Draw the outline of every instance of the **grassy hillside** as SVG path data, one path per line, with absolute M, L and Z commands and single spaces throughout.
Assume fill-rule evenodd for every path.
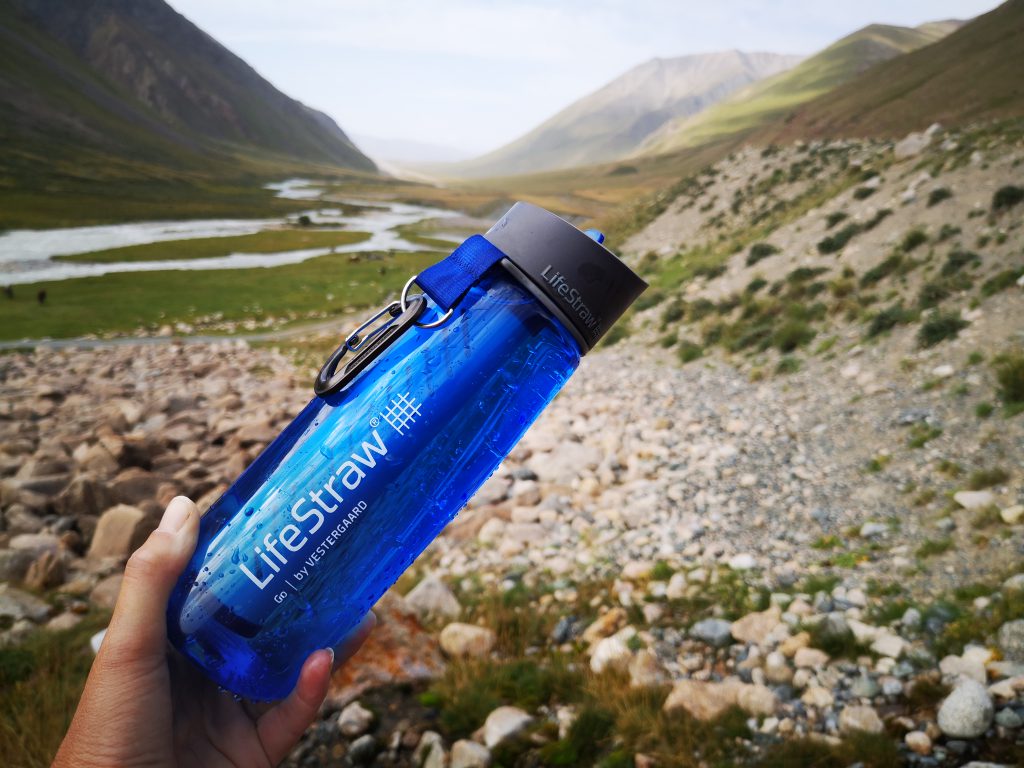
M 998 8 L 978 18 L 936 43 L 874 67 L 856 79 L 801 107 L 784 119 L 756 133 L 755 137 L 762 141 L 785 141 L 790 139 L 835 136 L 899 136 L 937 121 L 945 125 L 961 124 L 968 121 L 1007 118 L 1021 115 L 1024 108 L 1024 0 L 1011 0 Z
M 789 70 L 756 83 L 691 117 L 672 121 L 648 139 L 641 151 L 657 153 L 704 143 L 708 141 L 747 131 L 775 120 L 798 106 L 834 89 L 876 64 L 929 44 L 943 37 L 956 28 L 957 22 L 936 22 L 913 28 L 875 24 L 864 28 L 840 40 Z

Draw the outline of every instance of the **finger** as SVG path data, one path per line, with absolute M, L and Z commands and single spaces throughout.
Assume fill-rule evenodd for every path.
M 257 731 L 270 762 L 274 764 L 284 759 L 305 730 L 317 715 L 327 693 L 332 670 L 354 655 L 376 624 L 376 616 L 370 611 L 335 649 L 326 649 L 314 652 L 307 660 L 302 669 L 296 687 L 288 697 L 263 714 L 257 721 Z
M 303 666 L 297 683 L 290 695 L 260 717 L 256 724 L 257 733 L 269 762 L 274 766 L 282 761 L 317 715 L 327 693 L 334 659 L 333 649 L 323 649 L 312 653 Z
M 166 608 L 171 591 L 195 549 L 198 533 L 199 515 L 195 503 L 180 495 L 170 502 L 157 528 L 140 548 L 134 552 L 127 562 L 121 589 L 102 648 L 109 653 L 130 654 L 133 659 L 141 659 L 147 656 L 163 662 L 166 646 Z

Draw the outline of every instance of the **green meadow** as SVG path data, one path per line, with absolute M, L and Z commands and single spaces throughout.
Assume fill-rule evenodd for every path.
M 7 340 L 131 332 L 141 328 L 151 331 L 171 322 L 195 323 L 214 316 L 226 322 L 275 317 L 283 321 L 340 314 L 349 309 L 378 305 L 398 292 L 408 277 L 438 259 L 439 253 L 370 254 L 330 254 L 293 265 L 249 269 L 130 272 L 14 286 L 14 299 L 0 298 L 0 338 Z M 47 292 L 46 304 L 39 304 L 36 297 L 40 289 Z

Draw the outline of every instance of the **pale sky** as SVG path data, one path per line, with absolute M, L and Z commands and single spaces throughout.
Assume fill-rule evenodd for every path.
M 998 5 L 994 0 L 859 0 L 850 4 L 814 0 L 547 0 L 228 0 L 169 0 L 172 6 L 240 56 L 284 92 L 331 115 L 350 134 L 419 140 L 475 153 L 499 147 L 631 67 L 656 56 L 667 57 L 726 49 L 808 54 L 873 21 L 912 26 L 930 20 L 973 17 Z

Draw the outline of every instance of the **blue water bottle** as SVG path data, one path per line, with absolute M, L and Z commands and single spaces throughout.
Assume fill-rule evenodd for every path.
M 408 281 L 400 298 L 355 330 L 327 360 L 314 383 L 315 397 L 202 518 L 197 549 L 172 595 L 167 613 L 170 640 L 226 690 L 254 700 L 282 699 L 293 688 L 305 658 L 316 649 L 335 645 L 348 633 L 482 485 L 575 370 L 581 358 L 647 286 L 599 242 L 604 236 L 586 234 L 542 208 L 519 202 L 484 236 L 474 235 L 443 260 Z M 410 293 L 416 284 L 426 295 Z

